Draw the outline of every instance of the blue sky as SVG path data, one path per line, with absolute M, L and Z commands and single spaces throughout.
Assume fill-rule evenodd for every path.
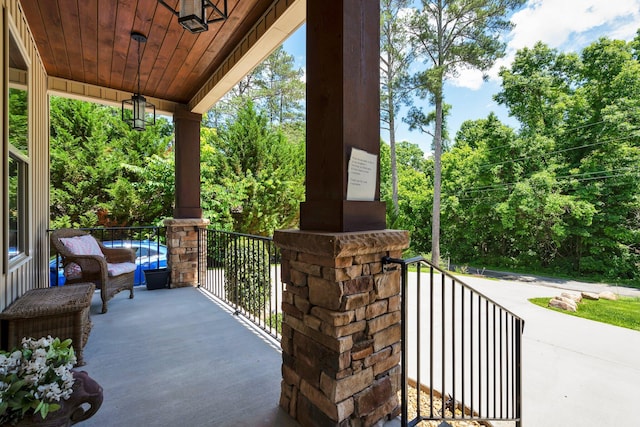
M 500 90 L 500 84 L 498 72 L 501 66 L 509 66 L 517 50 L 526 47 L 531 47 L 539 40 L 558 50 L 577 52 L 602 36 L 614 39 L 632 40 L 640 26 L 640 0 L 529 0 L 523 7 L 512 15 L 511 20 L 516 24 L 514 30 L 504 36 L 507 43 L 506 56 L 495 64 L 489 75 L 489 80 L 483 83 L 480 72 L 472 70 L 463 71 L 455 81 L 448 82 L 445 86 L 445 101 L 453 106 L 448 122 L 449 130 L 452 138 L 463 121 L 485 118 L 492 111 L 505 123 L 513 127 L 518 128 L 518 122 L 508 116 L 507 110 L 493 101 L 492 96 Z M 284 44 L 284 49 L 295 57 L 297 66 L 305 69 L 306 42 L 305 38 L 306 26 L 302 25 Z M 410 133 L 407 125 L 403 123 L 398 126 L 396 134 L 397 140 L 405 140 L 418 144 L 426 152 L 430 151 L 431 137 L 415 131 Z M 430 109 L 427 104 L 416 99 L 416 105 L 423 105 L 426 112 Z M 380 133 L 383 140 L 388 141 L 388 132 L 384 131 Z

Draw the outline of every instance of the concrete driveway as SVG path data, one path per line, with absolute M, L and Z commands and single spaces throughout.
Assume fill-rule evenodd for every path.
M 461 280 L 525 319 L 523 342 L 523 400 L 522 404 L 523 426 L 546 427 L 565 427 L 640 426 L 640 332 L 583 319 L 541 308 L 529 302 L 528 298 L 557 296 L 565 289 L 576 291 L 582 290 L 596 292 L 607 290 L 620 294 L 640 297 L 640 290 L 602 285 L 528 277 L 509 276 L 505 279 L 489 279 L 466 276 L 456 276 Z

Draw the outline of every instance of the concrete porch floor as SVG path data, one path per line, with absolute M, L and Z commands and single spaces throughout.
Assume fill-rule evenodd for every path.
M 94 295 L 91 311 L 93 328 L 84 351 L 86 365 L 80 368 L 86 372 L 104 388 L 104 401 L 97 414 L 80 425 L 105 427 L 174 426 L 194 427 L 227 426 L 298 426 L 296 422 L 279 408 L 281 369 L 281 356 L 278 343 L 243 325 L 243 319 L 233 315 L 209 298 L 205 292 L 195 288 L 164 289 L 150 291 L 143 287 L 136 287 L 134 300 L 128 299 L 128 292 L 120 292 L 109 302 L 107 314 L 99 314 L 101 305 L 99 293 Z

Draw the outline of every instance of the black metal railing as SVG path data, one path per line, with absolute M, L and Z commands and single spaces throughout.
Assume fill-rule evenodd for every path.
M 387 269 L 401 267 L 402 287 L 402 341 L 403 345 L 401 394 L 402 404 L 402 426 L 413 426 L 424 420 L 445 421 L 513 421 L 517 427 L 521 425 L 521 347 L 524 322 L 521 318 L 463 282 L 421 257 L 406 260 L 386 258 L 382 261 Z M 415 396 L 416 407 L 409 414 L 408 399 L 410 390 Z
M 138 267 L 134 276 L 134 285 L 142 285 L 146 282 L 143 270 L 168 268 L 168 252 L 166 244 L 166 227 L 154 226 L 134 226 L 132 227 L 96 227 L 79 229 L 87 232 L 109 247 L 130 247 L 136 250 L 136 263 Z M 58 286 L 63 275 L 61 261 L 52 245 L 50 255 L 50 286 Z M 48 230 L 49 234 L 54 230 Z
M 200 229 L 199 234 L 200 243 L 206 241 L 206 251 L 199 254 L 199 274 L 206 277 L 199 277 L 200 286 L 233 308 L 236 314 L 241 314 L 275 338 L 279 339 L 282 321 L 281 300 L 283 286 L 279 278 L 280 253 L 271 238 L 209 229 Z

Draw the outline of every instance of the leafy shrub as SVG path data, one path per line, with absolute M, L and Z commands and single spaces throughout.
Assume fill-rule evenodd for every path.
M 267 324 L 267 327 L 276 329 L 277 333 L 280 334 L 282 333 L 282 329 L 283 315 L 282 313 L 272 313 L 269 317 Z
M 225 292 L 227 300 L 239 307 L 254 315 L 260 314 L 268 303 L 270 298 L 269 254 L 261 243 L 247 239 L 242 236 L 228 243 L 225 253 Z

